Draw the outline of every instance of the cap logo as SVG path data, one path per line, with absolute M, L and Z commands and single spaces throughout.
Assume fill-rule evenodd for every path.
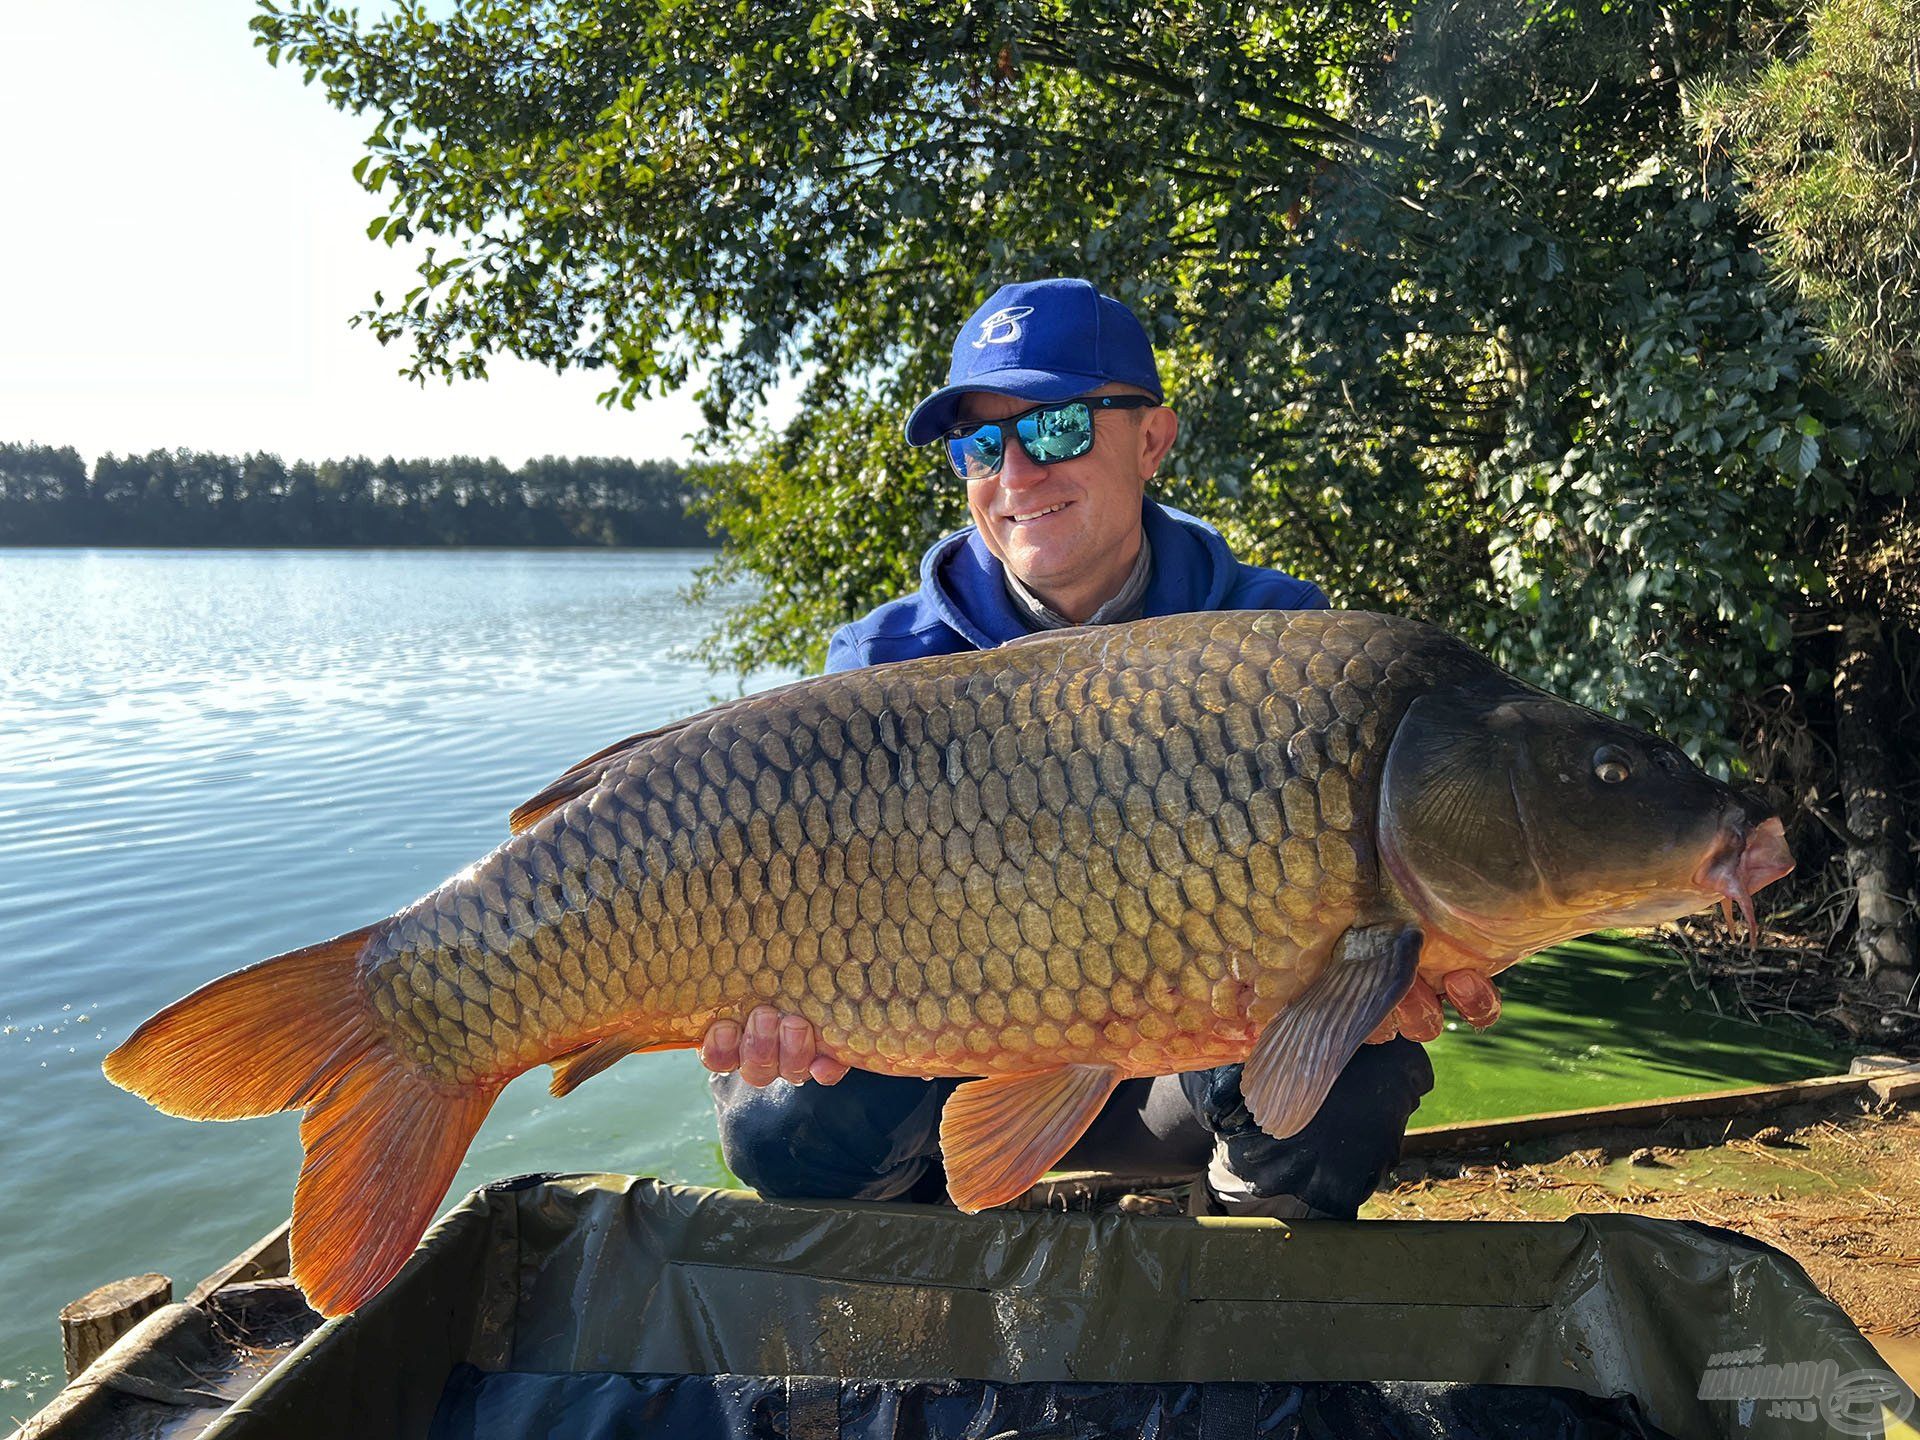
M 1021 320 L 1033 313 L 1033 306 L 1011 306 L 1000 309 L 985 317 L 980 323 L 980 338 L 972 342 L 974 349 L 983 349 L 989 344 L 1007 344 L 1018 340 L 1022 333 Z

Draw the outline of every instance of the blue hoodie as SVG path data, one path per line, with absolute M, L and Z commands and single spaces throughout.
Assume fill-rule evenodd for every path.
M 989 550 L 975 527 L 969 526 L 936 542 L 922 557 L 920 590 L 883 605 L 834 633 L 825 668 L 830 672 L 897 660 L 991 648 L 1031 632 L 1007 593 L 1002 564 Z M 1141 613 L 1147 617 L 1212 610 L 1328 608 L 1328 600 L 1317 586 L 1277 571 L 1236 562 L 1221 536 L 1201 520 L 1148 500 L 1143 505 L 1143 526 L 1151 551 L 1151 574 Z

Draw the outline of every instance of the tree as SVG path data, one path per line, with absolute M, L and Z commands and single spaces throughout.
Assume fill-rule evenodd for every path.
M 1764 246 L 1777 272 L 1819 321 L 1835 363 L 1882 393 L 1898 424 L 1920 430 L 1920 164 L 1920 5 L 1911 0 L 1825 0 L 1791 11 L 1762 33 L 1753 68 L 1737 68 L 1701 88 L 1693 100 L 1696 125 L 1707 144 L 1729 150 L 1744 185 L 1744 206 L 1765 228 Z
M 58 543 L 68 528 L 83 522 L 87 503 L 87 475 L 84 461 L 71 447 L 0 443 L 0 542 L 17 544 Z
M 237 458 L 182 450 L 129 457 L 102 456 L 90 483 L 83 460 L 71 449 L 0 443 L 0 544 L 301 545 L 388 544 L 706 546 L 709 531 L 695 511 L 712 467 L 596 458 L 542 458 L 512 471 L 497 460 L 461 456 L 445 460 L 349 460 L 287 466 L 278 456 L 263 453 Z
M 1752 68 L 1734 67 L 1693 97 L 1694 122 L 1706 146 L 1729 154 L 1743 184 L 1743 207 L 1762 226 L 1762 247 L 1779 275 L 1816 320 L 1833 366 L 1864 385 L 1869 405 L 1905 436 L 1920 433 L 1920 84 L 1920 5 L 1910 0 L 1825 0 L 1765 31 Z M 1920 948 L 1913 907 L 1907 818 L 1898 803 L 1899 765 L 1886 743 L 1896 716 L 1896 635 L 1920 629 L 1920 530 L 1910 473 L 1906 485 L 1884 487 L 1826 534 L 1822 558 L 1839 613 L 1840 657 L 1835 671 L 1836 740 L 1850 872 L 1857 886 L 1855 946 L 1868 973 L 1911 976 Z
M 271 59 L 293 63 L 337 105 L 378 115 L 359 178 L 388 205 L 375 234 L 423 241 L 418 287 L 361 317 L 422 376 L 481 375 L 494 352 L 604 372 L 614 404 L 710 374 L 701 397 L 716 441 L 749 434 L 777 377 L 804 376 L 798 417 L 719 473 L 714 506 L 732 541 L 713 579 L 748 571 L 761 585 L 714 647 L 733 662 L 819 660 L 831 625 L 910 585 L 919 548 L 963 515 L 956 486 L 897 438 L 904 410 L 938 381 L 952 327 L 1001 280 L 1044 273 L 1084 273 L 1149 316 L 1173 395 L 1189 421 L 1164 496 L 1217 520 L 1244 555 L 1318 578 L 1339 601 L 1419 613 L 1474 637 L 1509 665 L 1579 699 L 1659 724 L 1724 771 L 1761 758 L 1738 747 L 1772 706 L 1830 725 L 1838 559 L 1830 538 L 1908 501 L 1916 463 L 1913 441 L 1828 353 L 1813 322 L 1775 285 L 1735 167 L 1700 150 L 1686 117 L 1684 83 L 1743 62 L 1745 28 L 1777 13 L 1739 0 L 1426 0 L 1402 11 L 1341 3 L 1244 8 L 1192 0 L 886 0 L 759 7 L 727 0 L 475 0 L 434 19 L 416 6 L 371 24 L 324 0 L 297 0 L 254 21 Z

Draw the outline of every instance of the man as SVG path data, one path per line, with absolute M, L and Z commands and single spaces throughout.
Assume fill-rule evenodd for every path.
M 1145 331 L 1130 311 L 1083 280 L 1057 279 L 1001 287 L 969 320 L 954 344 L 948 383 L 909 416 L 905 437 L 914 447 L 940 442 L 965 488 L 973 525 L 936 543 L 923 558 L 920 589 L 839 630 L 829 645 L 828 670 L 991 647 L 1035 631 L 1210 609 L 1325 608 L 1319 588 L 1280 572 L 1239 564 L 1209 526 L 1147 500 L 1145 491 L 1179 434 Z M 1198 1199 L 1216 1213 L 1351 1217 L 1397 1157 L 1407 1120 L 1433 1082 L 1421 1045 L 1392 1035 L 1392 1021 L 1347 1065 L 1315 1119 L 1297 1136 L 1278 1142 L 1256 1128 L 1239 1096 L 1239 1066 L 1123 1083 L 1062 1165 L 1128 1174 L 1206 1173 Z M 733 1171 L 769 1198 L 940 1199 L 944 1189 L 936 1135 L 941 1104 L 959 1081 L 877 1076 L 819 1056 L 810 1023 L 761 1006 L 741 1025 L 717 1021 L 701 1049 L 712 1076 L 724 1152 Z M 1438 1001 L 1422 984 L 1395 1015 L 1405 1034 L 1437 1035 Z

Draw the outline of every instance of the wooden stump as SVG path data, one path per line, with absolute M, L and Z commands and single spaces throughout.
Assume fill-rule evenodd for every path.
M 1878 1099 L 1884 1103 L 1907 1101 L 1920 1101 L 1920 1066 L 1914 1066 L 1905 1070 L 1887 1072 L 1873 1076 L 1868 1081 L 1869 1087 Z
M 108 1283 L 67 1305 L 59 1312 L 67 1379 L 73 1379 L 139 1321 L 172 1301 L 172 1281 L 165 1274 L 149 1273 Z

